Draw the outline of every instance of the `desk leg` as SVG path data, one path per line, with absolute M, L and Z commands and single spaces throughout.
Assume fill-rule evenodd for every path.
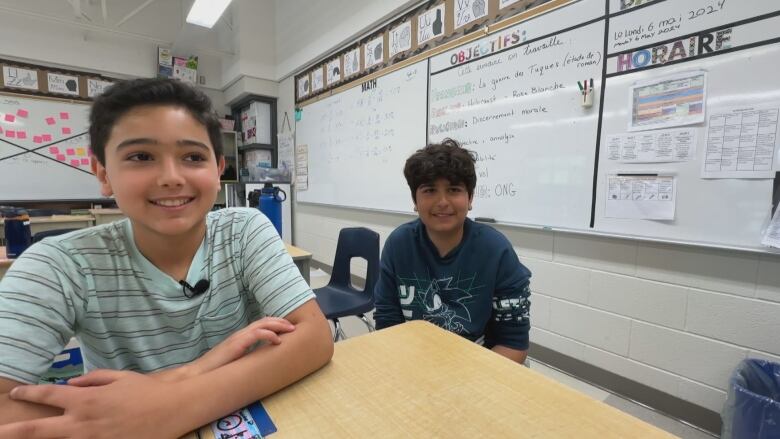
M 304 259 L 294 260 L 294 261 L 306 283 L 310 285 L 310 259 L 306 258 Z

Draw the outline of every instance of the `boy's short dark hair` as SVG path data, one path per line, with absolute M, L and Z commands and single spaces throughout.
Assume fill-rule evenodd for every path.
M 163 78 L 144 78 L 117 82 L 96 98 L 91 108 L 89 133 L 93 153 L 101 164 L 105 165 L 105 147 L 114 126 L 119 119 L 133 108 L 146 105 L 169 105 L 183 108 L 189 111 L 194 118 L 206 128 L 217 159 L 223 155 L 223 150 L 220 124 L 209 97 L 195 87 L 178 80 Z
M 421 185 L 434 183 L 438 178 L 446 178 L 452 185 L 464 184 L 471 199 L 473 195 L 476 184 L 475 159 L 471 152 L 461 147 L 458 142 L 447 137 L 441 143 L 429 144 L 425 147 L 418 150 L 407 159 L 404 169 L 404 175 L 411 191 L 412 198 L 416 203 L 416 191 Z

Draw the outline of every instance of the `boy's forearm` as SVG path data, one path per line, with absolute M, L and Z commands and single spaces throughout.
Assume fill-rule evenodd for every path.
M 0 425 L 2 425 L 17 421 L 28 420 L 60 415 L 63 413 L 62 409 L 48 406 L 18 401 L 10 400 L 8 393 L 0 393 Z
M 323 366 L 330 360 L 333 350 L 330 328 L 320 313 L 320 318 L 297 323 L 295 331 L 282 335 L 283 341 L 280 345 L 266 345 L 244 357 L 211 371 L 175 382 L 178 403 L 170 409 L 187 429 L 194 429 L 275 392 L 300 379 Z M 201 399 L 205 403 L 195 404 L 190 403 Z M 183 412 L 181 407 L 188 407 Z

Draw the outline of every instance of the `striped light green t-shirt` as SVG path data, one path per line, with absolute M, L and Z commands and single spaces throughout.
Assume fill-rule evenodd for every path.
M 140 253 L 134 243 L 130 221 L 124 220 L 46 239 L 26 250 L 0 281 L 0 376 L 25 383 L 35 383 L 73 335 L 80 341 L 86 369 L 104 368 L 147 373 L 191 362 L 251 321 L 267 316 L 283 317 L 314 296 L 289 255 L 272 224 L 257 209 L 231 208 L 208 213 L 207 234 L 191 264 L 186 281 L 191 285 L 208 278 L 210 285 L 206 292 L 191 298 L 185 296 L 179 281 L 162 272 Z

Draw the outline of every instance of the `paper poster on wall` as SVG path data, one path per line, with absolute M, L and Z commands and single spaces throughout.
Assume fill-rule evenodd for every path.
M 702 71 L 682 73 L 658 79 L 640 82 L 629 88 L 629 107 L 633 113 L 627 130 L 635 131 L 664 128 L 694 124 L 704 122 L 704 111 L 706 99 L 706 73 Z
M 328 86 L 332 85 L 340 81 L 341 77 L 341 61 L 339 57 L 327 63 L 326 68 L 326 81 Z
M 30 90 L 39 90 L 37 71 L 15 67 L 7 66 L 3 66 L 3 71 L 4 85 L 7 87 L 18 88 Z
M 173 78 L 178 79 L 193 84 L 197 84 L 197 73 L 198 57 L 183 58 L 177 57 L 173 57 Z
M 308 145 L 300 144 L 295 146 L 295 187 L 296 191 L 304 191 L 308 189 Z
M 322 90 L 324 87 L 324 76 L 322 66 L 312 71 L 312 92 L 316 92 Z
M 87 83 L 88 97 L 93 98 L 101 94 L 109 87 L 114 83 L 109 81 L 105 81 L 97 79 L 88 78 Z
M 346 78 L 352 76 L 360 71 L 360 50 L 361 49 L 357 48 L 346 53 L 344 57 L 344 77 Z
M 673 176 L 612 174 L 607 176 L 607 192 L 605 217 L 610 218 L 633 219 L 666 220 L 673 220 L 675 215 L 676 195 L 676 178 Z
M 418 24 L 417 35 L 418 44 L 422 44 L 443 34 L 444 30 L 445 4 L 443 3 L 429 10 L 418 16 Z
M 727 107 L 711 110 L 708 120 L 705 158 L 702 169 L 702 178 L 774 178 L 773 165 L 777 154 L 778 136 L 778 116 L 780 112 L 780 102 L 756 106 L 747 105 Z
M 397 54 L 405 51 L 411 49 L 411 19 L 394 28 L 389 33 L 389 57 L 392 58 Z
M 764 245 L 769 247 L 780 248 L 780 208 L 777 208 L 767 229 L 765 232 L 761 242 L 763 246 Z
M 384 35 L 383 35 L 366 43 L 364 47 L 365 60 L 365 64 L 366 68 L 369 68 L 384 61 Z
M 303 97 L 308 95 L 310 91 L 310 83 L 309 74 L 307 74 L 302 77 L 298 79 L 298 98 Z
M 47 73 L 48 85 L 48 91 L 54 93 L 64 94 L 78 96 L 79 94 L 78 76 L 53 73 Z
M 277 158 L 277 167 L 286 173 L 291 172 L 294 168 L 294 137 L 292 132 L 278 133 Z
M 515 3 L 520 0 L 499 0 L 499 9 L 502 9 Z
M 694 159 L 697 140 L 697 129 L 693 128 L 658 130 L 639 133 L 627 133 L 607 136 L 606 143 L 608 160 L 626 163 L 652 163 L 688 161 Z
M 456 0 L 454 3 L 455 29 L 459 28 L 486 16 L 487 14 L 487 5 L 486 0 Z
M 171 78 L 173 77 L 173 58 L 172 54 L 171 49 L 158 46 L 158 70 L 157 75 L 158 77 Z

